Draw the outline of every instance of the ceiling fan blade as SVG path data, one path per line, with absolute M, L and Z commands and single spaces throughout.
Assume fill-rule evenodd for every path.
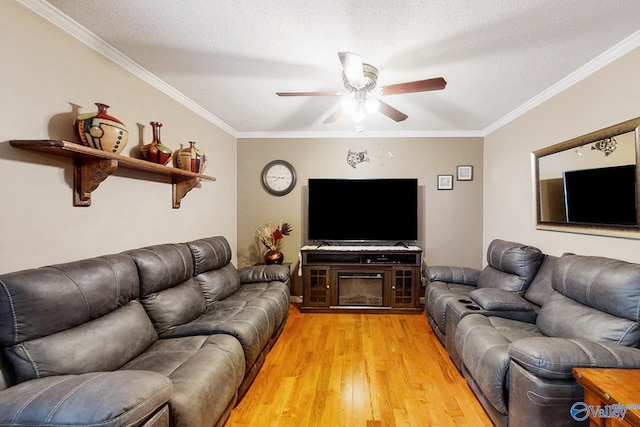
M 335 92 L 277 92 L 275 93 L 279 96 L 339 96 L 340 94 L 341 93 Z
M 408 116 L 386 103 L 379 101 L 378 111 L 383 114 L 389 117 L 395 121 L 398 122 L 402 121 L 408 118 Z
M 445 89 L 447 82 L 441 77 L 435 78 L 417 81 L 386 86 L 382 88 L 382 95 L 390 95 L 425 91 L 440 90 Z
M 363 69 L 363 64 L 360 55 L 349 52 L 337 52 L 343 68 L 343 70 L 348 82 L 355 88 L 362 88 L 365 84 L 365 79 Z
M 343 112 L 343 110 L 341 106 L 339 106 L 332 114 L 323 121 L 324 124 L 332 123 L 336 121 L 342 116 Z

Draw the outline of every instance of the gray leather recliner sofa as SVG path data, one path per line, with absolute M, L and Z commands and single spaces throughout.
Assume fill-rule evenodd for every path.
M 640 368 L 640 265 L 607 258 L 565 254 L 555 264 L 552 276 L 553 293 L 543 305 L 534 323 L 472 314 L 463 318 L 456 329 L 456 346 L 462 360 L 463 374 L 496 425 L 527 426 L 534 420 L 540 425 L 555 426 L 582 425 L 570 416 L 570 407 L 583 399 L 583 390 L 572 377 L 572 367 Z
M 607 258 L 566 254 L 559 258 L 548 256 L 524 296 L 495 292 L 479 297 L 469 294 L 472 304 L 488 304 L 497 309 L 506 302 L 505 308 L 512 304 L 531 305 L 534 315 L 530 319 L 513 317 L 509 310 L 481 310 L 460 316 L 455 327 L 446 333 L 454 335 L 453 344 L 461 371 L 480 402 L 496 425 L 517 427 L 534 425 L 555 426 L 587 425 L 572 419 L 570 411 L 572 405 L 583 400 L 583 390 L 572 377 L 572 367 L 593 367 L 640 368 L 640 265 Z M 541 308 L 535 301 L 542 301 Z
M 428 320 L 437 337 L 450 353 L 455 350 L 453 343 L 454 336 L 448 332 L 456 325 L 447 325 L 448 319 L 452 319 L 451 312 L 455 311 L 457 317 L 452 320 L 457 324 L 458 319 L 470 313 L 483 311 L 484 313 L 495 310 L 510 310 L 517 317 L 531 318 L 532 312 L 513 305 L 507 308 L 504 303 L 501 307 L 481 307 L 471 298 L 477 298 L 480 302 L 483 295 L 499 294 L 508 299 L 510 295 L 524 295 L 545 258 L 544 254 L 537 248 L 519 243 L 495 239 L 490 244 L 487 250 L 487 266 L 482 270 L 464 267 L 444 266 L 430 266 L 426 269 L 425 312 Z
M 282 266 L 259 266 L 236 269 L 231 263 L 231 248 L 224 237 L 213 237 L 185 243 L 158 245 L 111 255 L 1 275 L 0 281 L 0 426 L 157 426 L 210 427 L 224 424 L 231 410 L 256 375 L 267 353 L 281 332 L 288 316 L 289 296 L 289 268 Z

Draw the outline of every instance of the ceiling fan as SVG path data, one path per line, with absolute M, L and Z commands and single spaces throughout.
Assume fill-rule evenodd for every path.
M 277 92 L 277 96 L 344 96 L 344 103 L 323 122 L 330 123 L 337 121 L 344 113 L 350 113 L 357 124 L 357 130 L 362 130 L 362 122 L 367 114 L 378 111 L 398 122 L 405 120 L 408 116 L 386 103 L 376 98 L 379 96 L 401 94 L 445 89 L 446 81 L 441 77 L 397 84 L 377 88 L 378 69 L 373 66 L 362 62 L 360 55 L 349 52 L 339 52 L 338 54 L 343 70 L 343 78 L 344 86 L 347 92 Z

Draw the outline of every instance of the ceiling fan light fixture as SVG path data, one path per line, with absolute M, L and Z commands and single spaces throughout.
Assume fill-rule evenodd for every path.
M 372 114 L 377 112 L 380 104 L 378 100 L 373 98 L 367 98 L 363 103 L 365 111 L 368 113 L 366 114 Z
M 352 113 L 352 117 L 353 119 L 356 123 L 360 123 L 365 119 L 367 115 L 367 111 L 366 110 L 362 104 L 359 104 L 356 108 Z
M 352 94 L 348 94 L 343 96 L 342 103 L 342 108 L 344 112 L 349 114 L 353 114 L 358 106 L 358 102 Z

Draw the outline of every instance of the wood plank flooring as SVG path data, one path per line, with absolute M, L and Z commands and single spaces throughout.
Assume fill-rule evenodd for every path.
M 380 314 L 327 314 L 301 313 L 297 305 L 292 303 L 288 321 L 282 334 L 267 357 L 265 363 L 245 396 L 232 412 L 225 426 L 343 426 L 347 427 L 452 426 L 489 426 L 493 425 L 430 328 L 424 315 Z

